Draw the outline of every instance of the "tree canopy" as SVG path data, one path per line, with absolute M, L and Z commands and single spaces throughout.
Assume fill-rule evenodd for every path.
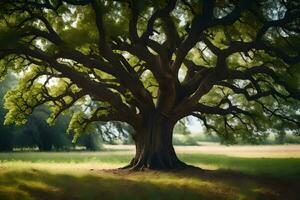
M 271 131 L 287 130 L 299 133 L 300 63 L 300 2 L 295 0 L 263 0 L 259 1 L 241 0 L 115 0 L 23 0 L 5 0 L 0 2 L 0 71 L 3 78 L 8 71 L 13 71 L 22 77 L 17 87 L 7 93 L 5 107 L 9 110 L 4 123 L 24 124 L 28 115 L 39 105 L 46 104 L 50 106 L 52 112 L 47 121 L 52 124 L 61 113 L 69 113 L 73 115 L 68 129 L 76 136 L 99 121 L 119 121 L 129 123 L 135 130 L 134 139 L 137 145 L 137 155 L 132 164 L 139 167 L 152 165 L 174 167 L 173 161 L 177 160 L 170 139 L 174 125 L 178 120 L 191 115 L 197 117 L 208 131 L 215 132 L 226 141 L 233 141 L 238 137 L 248 140 L 255 140 Z M 169 156 L 157 156 L 167 152 L 171 152 Z M 165 157 L 172 157 L 171 161 Z

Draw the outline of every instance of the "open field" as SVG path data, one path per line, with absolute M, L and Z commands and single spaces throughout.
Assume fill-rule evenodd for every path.
M 176 152 L 183 154 L 187 153 L 188 154 L 210 154 L 225 155 L 239 157 L 253 157 L 278 158 L 282 157 L 283 158 L 300 158 L 300 145 L 259 145 L 255 146 L 251 145 L 247 145 L 239 146 L 240 145 L 232 146 L 225 146 L 218 143 L 206 142 L 202 142 L 200 146 L 175 146 Z M 105 145 L 106 149 L 117 151 L 128 151 L 134 153 L 135 149 L 133 145 Z
M 130 173 L 125 171 L 106 170 L 123 166 L 128 163 L 134 152 L 133 146 L 106 146 L 107 150 L 100 152 L 63 152 L 47 153 L 32 152 L 0 153 L 0 199 L 23 199 L 68 199 L 164 199 L 262 199 L 266 200 L 273 199 L 299 199 L 300 196 L 297 191 L 300 187 L 300 146 L 295 145 L 277 146 L 237 146 L 229 147 L 208 145 L 197 147 L 176 147 L 180 158 L 186 162 L 203 169 L 194 168 L 182 171 L 164 172 L 149 171 L 145 172 Z

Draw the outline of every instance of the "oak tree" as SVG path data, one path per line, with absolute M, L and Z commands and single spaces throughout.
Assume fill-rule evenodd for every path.
M 23 124 L 36 107 L 45 104 L 51 108 L 52 113 L 47 121 L 52 124 L 61 113 L 73 113 L 68 129 L 76 136 L 100 122 L 116 121 L 125 122 L 134 128 L 133 138 L 136 146 L 136 154 L 128 167 L 135 169 L 151 168 L 158 169 L 172 169 L 186 166 L 177 157 L 172 144 L 173 128 L 177 121 L 187 116 L 196 116 L 209 131 L 215 132 L 225 141 L 233 141 L 237 138 L 252 140 L 259 138 L 271 131 L 282 130 L 299 133 L 300 63 L 300 2 L 295 0 L 150 0 L 2 0 L 0 4 L 0 71 L 3 78 L 8 71 L 13 71 L 21 77 L 18 87 L 7 93 L 5 106 L 9 111 L 6 117 L 5 123 Z

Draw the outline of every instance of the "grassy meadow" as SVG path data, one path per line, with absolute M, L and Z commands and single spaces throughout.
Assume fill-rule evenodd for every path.
M 161 172 L 154 171 L 134 172 L 111 170 L 126 165 L 134 154 L 133 146 L 107 146 L 105 151 L 97 152 L 24 152 L 4 153 L 0 154 L 0 200 L 13 199 L 17 200 L 52 199 L 70 200 L 77 199 L 91 200 L 102 199 L 145 199 L 195 199 L 199 200 L 204 199 L 260 199 L 264 200 L 275 199 L 300 199 L 300 196 L 297 191 L 300 187 L 300 146 L 294 145 L 284 146 L 236 146 L 232 147 L 214 146 L 184 147 L 177 147 L 178 156 L 184 161 L 199 168 L 195 168 L 181 171 Z

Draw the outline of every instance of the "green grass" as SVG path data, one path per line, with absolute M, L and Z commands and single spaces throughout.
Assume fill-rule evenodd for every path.
M 300 186 L 300 158 L 244 158 L 221 155 L 195 154 L 179 154 L 180 158 L 188 163 L 208 170 L 187 170 L 180 172 L 157 172 L 153 171 L 133 173 L 102 170 L 120 167 L 128 163 L 132 156 L 132 152 L 109 151 L 105 152 L 82 152 L 48 153 L 29 152 L 25 153 L 0 153 L 0 200 L 56 199 L 69 200 L 78 199 L 122 199 L 126 200 L 143 199 L 175 199 L 253 199 L 298 199 L 297 190 Z
M 144 199 L 198 199 L 202 197 L 206 199 L 215 199 L 222 196 L 222 192 L 214 192 L 218 187 L 225 188 L 221 184 L 213 183 L 203 180 L 197 180 L 190 178 L 183 178 L 179 179 L 175 175 L 165 174 L 158 175 L 153 173 L 146 174 L 137 174 L 129 176 L 113 175 L 101 172 L 94 172 L 90 173 L 76 172 L 72 170 L 68 172 L 59 172 L 53 173 L 53 171 L 31 169 L 26 171 L 9 171 L 1 175 L 0 181 L 3 186 L 0 190 L 0 199 L 126 199 L 135 200 Z
M 99 163 L 97 164 L 106 163 L 116 164 L 128 163 L 132 155 L 131 153 L 121 152 L 53 152 L 47 153 L 49 152 L 16 152 L 14 153 L 0 153 L 0 161 L 3 162 L 19 161 L 35 163 Z
M 252 175 L 262 175 L 275 178 L 279 178 L 296 179 L 300 178 L 300 158 L 249 158 L 233 157 L 222 155 L 198 154 L 185 154 L 179 154 L 179 158 L 187 163 L 206 169 L 221 169 L 234 171 Z M 33 152 L 24 152 L 20 153 L 0 153 L 0 163 L 3 165 L 11 164 L 12 165 L 16 164 L 16 165 L 33 163 L 40 164 L 56 164 L 60 163 L 69 165 L 72 164 L 80 166 L 80 164 L 86 166 L 88 164 L 99 169 L 104 168 L 113 168 L 120 167 L 127 164 L 129 162 L 133 155 L 132 153 L 122 152 L 70 152 L 66 153 L 62 152 L 55 153 Z
M 186 162 L 200 167 L 206 167 L 214 169 L 218 169 L 229 170 L 239 172 L 246 174 L 257 176 L 262 176 L 275 178 L 290 179 L 300 179 L 300 158 L 255 158 L 233 157 L 222 155 L 195 154 L 182 154 L 178 156 Z

